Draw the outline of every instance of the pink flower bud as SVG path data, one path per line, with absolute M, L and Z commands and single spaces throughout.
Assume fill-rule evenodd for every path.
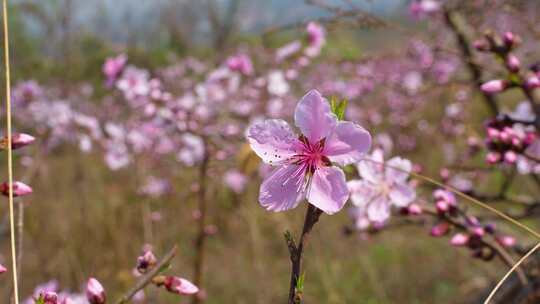
M 480 222 L 477 217 L 473 216 L 468 216 L 467 219 L 468 224 L 475 226 L 479 226 L 480 224 Z
M 506 236 L 500 236 L 496 238 L 497 242 L 501 245 L 505 247 L 511 247 L 515 246 L 516 242 L 515 238 L 514 237 L 505 235 Z
M 205 234 L 210 235 L 215 235 L 218 231 L 218 227 L 215 225 L 207 225 L 204 229 Z
M 519 43 L 520 38 L 511 32 L 505 32 L 503 35 L 503 40 L 506 46 L 510 48 L 514 47 L 515 45 Z
M 17 149 L 29 145 L 35 141 L 35 137 L 32 136 L 28 134 L 22 133 L 15 133 L 17 134 L 13 134 L 11 139 L 12 141 L 12 149 Z M 5 136 L 0 142 L 0 148 L 2 149 L 6 149 L 8 140 Z
M 492 128 L 487 128 L 487 135 L 489 139 L 494 141 L 499 139 L 500 131 L 498 129 Z
M 7 269 L 4 265 L 0 264 L 0 274 L 7 272 Z
M 472 232 L 475 236 L 482 237 L 485 235 L 485 231 L 483 227 L 475 227 L 471 229 Z
M 196 294 L 199 290 L 199 288 L 189 281 L 183 278 L 173 276 L 169 276 L 165 278 L 164 287 L 170 292 L 183 295 L 189 295 Z
M 509 54 L 506 59 L 506 65 L 509 71 L 514 72 L 514 73 L 519 71 L 520 67 L 520 61 L 515 55 L 511 54 Z
M 12 186 L 13 190 L 13 196 L 15 197 L 24 196 L 32 193 L 32 191 L 33 191 L 31 187 L 21 182 L 17 181 L 15 181 Z M 3 195 L 8 196 L 9 194 L 9 187 L 7 182 L 3 182 L 5 183 L 0 184 L 0 191 Z
M 86 289 L 86 295 L 88 300 L 90 304 L 104 304 L 106 300 L 106 296 L 104 288 L 98 280 L 94 278 L 90 278 L 87 284 Z
M 496 152 L 489 152 L 486 156 L 486 161 L 490 164 L 494 164 L 498 163 L 501 159 L 501 157 L 500 153 Z
M 438 237 L 445 235 L 449 230 L 450 227 L 448 223 L 444 222 L 442 222 L 432 227 L 430 233 L 431 236 Z
M 525 136 L 524 143 L 525 145 L 529 145 L 533 143 L 536 138 L 536 133 L 534 132 L 527 132 Z
M 450 176 L 450 170 L 447 168 L 442 168 L 439 173 L 442 179 L 447 180 Z
M 513 151 L 507 151 L 504 155 L 504 161 L 509 164 L 514 164 L 516 162 L 517 158 L 517 154 Z
M 444 201 L 450 206 L 456 206 L 457 204 L 456 198 L 452 192 L 442 189 L 438 189 L 433 192 L 433 197 L 438 201 Z
M 523 143 L 522 140 L 517 137 L 513 137 L 511 141 L 512 145 L 516 147 L 522 147 Z
M 408 213 L 412 215 L 418 215 L 422 214 L 422 210 L 423 211 L 421 206 L 417 204 L 413 203 L 407 207 L 408 209 Z
M 467 244 L 469 240 L 469 236 L 465 234 L 461 233 L 457 233 L 451 238 L 450 243 L 453 246 L 463 246 Z
M 436 202 L 436 208 L 439 213 L 444 213 L 448 211 L 450 207 L 447 201 L 441 200 L 440 200 Z
M 510 133 L 505 130 L 501 131 L 503 132 L 500 132 L 499 138 L 500 138 L 502 142 L 506 143 L 510 142 L 511 138 L 511 137 Z
M 137 270 L 141 273 L 145 273 L 146 272 L 150 269 L 156 264 L 157 260 L 154 254 L 150 250 L 146 250 L 142 255 L 137 258 L 137 267 L 136 265 Z
M 487 41 L 483 40 L 477 40 L 473 42 L 473 46 L 476 50 L 484 52 L 487 51 L 489 51 L 490 47 L 490 46 Z
M 499 93 L 505 90 L 508 86 L 508 82 L 504 80 L 491 80 L 481 85 L 481 89 L 484 93 L 489 94 L 494 94 Z
M 525 87 L 528 89 L 532 90 L 540 87 L 540 78 L 535 75 L 528 78 L 525 83 Z

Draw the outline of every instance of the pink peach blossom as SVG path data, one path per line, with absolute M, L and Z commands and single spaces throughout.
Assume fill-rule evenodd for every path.
M 332 214 L 342 209 L 349 196 L 344 174 L 342 170 L 332 164 L 346 165 L 358 161 L 369 148 L 371 144 L 371 136 L 365 129 L 351 122 L 338 121 L 336 115 L 331 112 L 330 105 L 317 90 L 312 90 L 301 99 L 296 108 L 294 115 L 295 123 L 303 134 L 297 137 L 285 121 L 277 119 L 267 120 L 261 123 L 254 123 L 247 131 L 247 137 L 252 149 L 266 163 L 278 166 L 263 182 L 260 189 L 259 201 L 265 209 L 276 212 L 288 210 L 296 207 L 302 198 L 307 198 L 308 202 L 328 214 Z

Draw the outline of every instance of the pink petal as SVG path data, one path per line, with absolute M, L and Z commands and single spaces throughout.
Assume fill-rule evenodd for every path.
M 331 161 L 343 166 L 360 160 L 364 154 L 368 151 L 371 145 L 371 136 L 365 129 L 358 125 L 351 122 L 338 122 L 337 126 L 327 139 L 325 143 L 325 148 L 324 153 L 329 157 Z
M 303 191 L 305 172 L 303 167 L 296 165 L 289 164 L 276 169 L 265 179 L 260 188 L 259 199 L 260 205 L 267 210 L 276 212 L 288 210 L 296 207 L 303 195 Z
M 387 220 L 390 216 L 390 202 L 383 196 L 377 196 L 367 207 L 367 214 L 370 221 L 375 222 L 381 223 Z
M 277 164 L 285 160 L 295 154 L 295 149 L 300 144 L 297 138 L 289 126 L 284 120 L 272 119 L 261 123 L 257 123 L 249 127 L 247 131 L 247 137 L 252 149 L 265 162 L 271 164 Z
M 360 207 L 354 206 L 350 208 L 349 209 L 349 214 L 352 219 L 354 222 L 355 228 L 359 230 L 364 230 L 370 226 L 370 222 L 366 214 L 365 206 Z
M 332 214 L 342 209 L 349 196 L 345 176 L 342 170 L 336 167 L 321 167 L 316 170 L 313 176 L 310 187 L 308 191 L 307 198 L 310 203 L 328 214 Z
M 384 177 L 384 157 L 382 149 L 376 149 L 370 154 L 372 155 L 367 156 L 365 160 L 360 161 L 357 165 L 357 169 L 361 177 L 366 180 L 376 184 L 380 183 Z
M 451 245 L 456 246 L 463 246 L 467 244 L 469 240 L 469 236 L 465 234 L 461 233 L 457 233 L 451 238 L 450 243 Z
M 398 183 L 394 184 L 389 194 L 389 196 L 393 204 L 397 207 L 405 207 L 409 205 L 416 197 L 416 193 L 412 187 L 405 183 Z
M 386 179 L 390 181 L 397 182 L 402 182 L 406 180 L 409 176 L 409 172 L 411 172 L 412 168 L 412 164 L 409 160 L 398 157 L 395 157 L 387 161 L 386 165 L 385 170 Z
M 310 142 L 315 143 L 328 136 L 337 124 L 337 118 L 331 111 L 329 103 L 323 98 L 319 92 L 315 90 L 311 90 L 301 99 L 296 108 L 294 116 L 295 123 Z
M 350 192 L 350 198 L 353 205 L 365 208 L 368 203 L 372 200 L 376 193 L 374 190 L 374 185 L 366 180 L 352 180 L 347 182 L 347 186 Z
M 178 278 L 181 284 L 178 286 L 177 287 L 178 292 L 181 294 L 190 295 L 199 292 L 199 288 L 191 282 L 189 280 L 182 278 Z

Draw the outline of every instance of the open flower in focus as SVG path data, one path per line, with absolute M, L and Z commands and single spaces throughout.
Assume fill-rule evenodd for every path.
M 247 137 L 252 149 L 266 163 L 278 166 L 263 182 L 260 189 L 259 201 L 264 208 L 271 211 L 285 211 L 296 207 L 302 198 L 307 198 L 308 202 L 328 214 L 332 214 L 342 209 L 349 196 L 344 174 L 342 170 L 332 164 L 345 165 L 358 161 L 371 146 L 371 136 L 364 128 L 351 122 L 339 121 L 332 112 L 329 104 L 318 91 L 312 90 L 305 95 L 298 104 L 294 114 L 295 123 L 303 134 L 297 137 L 285 121 L 276 119 L 267 120 L 261 123 L 256 123 L 247 129 Z
M 414 188 L 408 184 L 407 180 L 412 167 L 411 161 L 398 157 L 394 157 L 385 163 L 382 150 L 376 149 L 369 157 L 368 159 L 360 161 L 357 166 L 361 179 L 357 180 L 351 180 L 347 184 L 350 191 L 352 204 L 357 208 L 363 209 L 360 211 L 356 211 L 357 214 L 364 214 L 366 219 L 375 223 L 384 223 L 390 216 L 391 206 L 402 208 L 407 206 L 417 197 Z M 366 228 L 365 220 L 362 220 L 362 227 Z

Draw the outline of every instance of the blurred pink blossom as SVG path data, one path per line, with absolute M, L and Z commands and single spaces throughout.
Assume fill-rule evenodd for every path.
M 413 164 L 408 160 L 396 156 L 385 163 L 382 150 L 376 148 L 371 155 L 357 164 L 357 169 L 360 175 L 361 179 L 357 180 L 352 180 L 347 183 L 349 189 L 351 193 L 351 201 L 353 205 L 360 208 L 364 208 L 368 219 L 373 222 L 385 222 L 390 216 L 391 207 L 394 206 L 399 208 L 406 207 L 416 199 L 416 193 L 413 187 L 408 184 L 407 180 Z

